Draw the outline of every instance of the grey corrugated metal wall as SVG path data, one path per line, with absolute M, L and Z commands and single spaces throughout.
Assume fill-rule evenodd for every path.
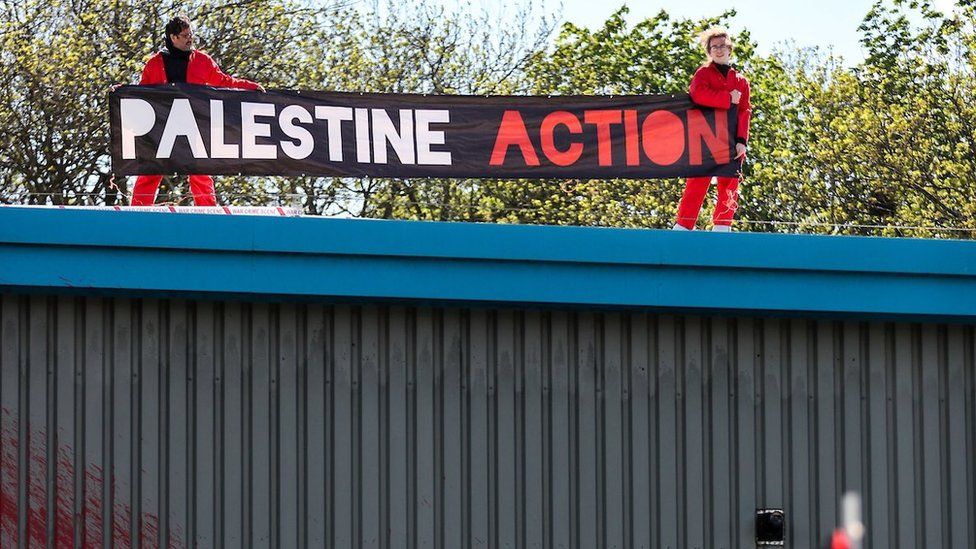
M 976 546 L 974 335 L 973 326 L 677 316 L 645 314 L 227 303 L 5 295 L 0 303 L 2 547 L 52 542 L 64 545 L 278 547 L 752 547 L 755 508 L 785 507 L 790 547 L 822 547 L 836 522 L 838 498 L 846 488 L 863 492 L 869 548 Z

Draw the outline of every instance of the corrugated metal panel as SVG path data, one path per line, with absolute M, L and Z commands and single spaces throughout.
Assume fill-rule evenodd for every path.
M 752 547 L 755 508 L 785 507 L 791 547 L 822 547 L 838 519 L 838 499 L 846 488 L 862 491 L 869 534 L 866 548 L 976 546 L 976 401 L 973 326 L 816 320 L 659 316 L 655 314 L 232 303 L 4 295 L 0 304 L 0 495 L 0 547 L 55 543 L 65 546 L 236 546 L 609 547 Z

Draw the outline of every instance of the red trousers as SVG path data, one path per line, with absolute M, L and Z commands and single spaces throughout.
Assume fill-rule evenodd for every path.
M 139 175 L 136 180 L 131 201 L 131 206 L 146 206 L 154 204 L 156 195 L 162 176 L 156 175 Z M 200 206 L 217 206 L 216 202 L 213 179 L 209 176 L 203 175 L 189 175 L 189 182 L 195 205 Z
M 695 177 L 687 179 L 686 186 L 678 210 L 676 224 L 693 231 L 700 211 L 712 177 Z M 737 207 L 739 178 L 716 177 L 718 191 L 712 224 L 730 226 Z

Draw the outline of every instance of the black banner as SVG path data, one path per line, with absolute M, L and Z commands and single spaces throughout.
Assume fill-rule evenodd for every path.
M 694 106 L 687 95 L 627 96 L 477 96 L 370 94 L 296 91 L 251 92 L 188 85 L 122 86 L 110 93 L 111 151 L 114 172 L 121 175 L 157 174 L 369 176 L 384 177 L 540 178 L 663 178 L 697 176 L 734 176 L 740 168 L 734 154 L 737 113 Z

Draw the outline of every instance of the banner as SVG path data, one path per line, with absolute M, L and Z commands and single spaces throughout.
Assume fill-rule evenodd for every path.
M 515 178 L 666 178 L 696 176 L 735 176 L 741 164 L 735 160 L 736 110 L 718 110 L 695 106 L 687 95 L 621 96 L 476 96 L 345 93 L 277 90 L 265 93 L 185 85 L 123 86 L 110 93 L 111 153 L 116 175 L 173 174 L 390 177 Z

